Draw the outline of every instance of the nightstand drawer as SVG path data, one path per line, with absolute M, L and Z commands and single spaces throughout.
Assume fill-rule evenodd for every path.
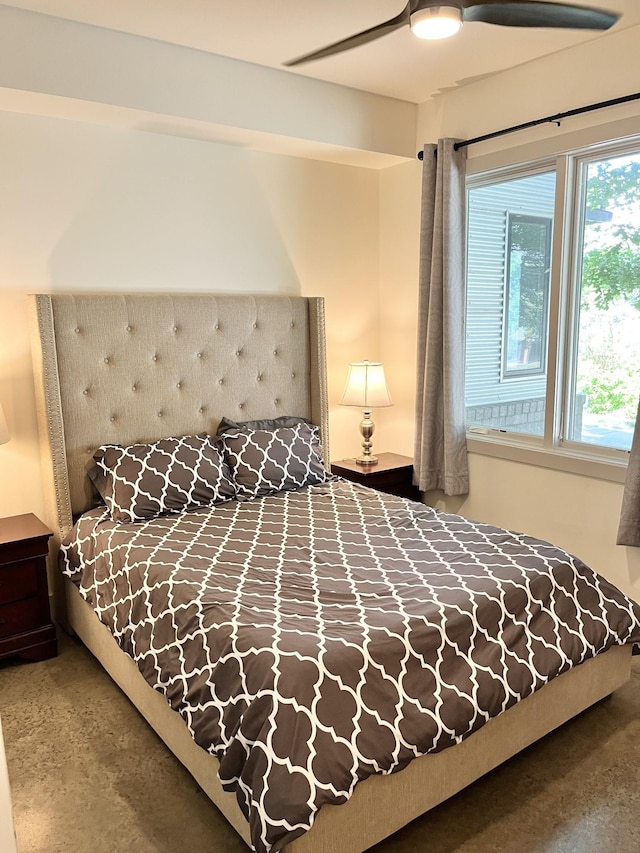
M 0 605 L 0 638 L 29 631 L 41 626 L 43 622 L 41 601 L 37 596 L 6 604 Z
M 0 567 L 0 605 L 33 596 L 38 594 L 38 559 L 22 561 L 5 567 Z

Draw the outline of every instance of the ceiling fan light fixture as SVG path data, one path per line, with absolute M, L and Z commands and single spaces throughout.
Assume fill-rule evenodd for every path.
M 442 5 L 429 7 L 415 11 L 410 17 L 410 25 L 412 33 L 419 38 L 432 40 L 449 38 L 457 33 L 462 28 L 462 13 L 459 7 L 455 6 Z

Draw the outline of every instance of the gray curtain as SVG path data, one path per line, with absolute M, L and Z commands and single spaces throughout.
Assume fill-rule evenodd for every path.
M 469 484 L 466 443 L 464 397 L 465 237 L 465 182 L 466 146 L 455 152 L 453 139 L 442 139 L 437 144 L 424 147 L 422 195 L 418 330 L 418 366 L 416 408 L 416 438 L 414 452 L 414 481 L 420 490 L 440 489 L 447 495 L 468 494 Z
M 639 404 L 626 478 L 621 513 L 617 538 L 617 544 L 640 547 L 640 406 Z

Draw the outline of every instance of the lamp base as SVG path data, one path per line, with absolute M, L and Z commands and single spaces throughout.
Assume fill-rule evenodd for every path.
M 359 465 L 368 466 L 372 466 L 378 464 L 378 458 L 374 456 L 364 456 L 364 455 L 355 459 L 355 462 Z
M 371 412 L 368 408 L 363 411 L 363 419 L 360 425 L 361 434 L 363 438 L 362 445 L 362 454 L 355 459 L 356 463 L 363 466 L 374 465 L 378 463 L 378 459 L 371 454 L 372 443 L 371 439 L 375 429 L 374 423 L 371 418 Z

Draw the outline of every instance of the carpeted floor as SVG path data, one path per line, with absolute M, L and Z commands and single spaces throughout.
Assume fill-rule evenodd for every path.
M 58 658 L 35 664 L 0 663 L 0 715 L 4 731 L 19 853 L 246 853 L 247 848 L 80 642 L 62 635 Z M 614 853 L 640 853 L 640 658 L 634 658 L 632 680 L 616 693 L 435 810 L 372 849 L 377 853 Z

